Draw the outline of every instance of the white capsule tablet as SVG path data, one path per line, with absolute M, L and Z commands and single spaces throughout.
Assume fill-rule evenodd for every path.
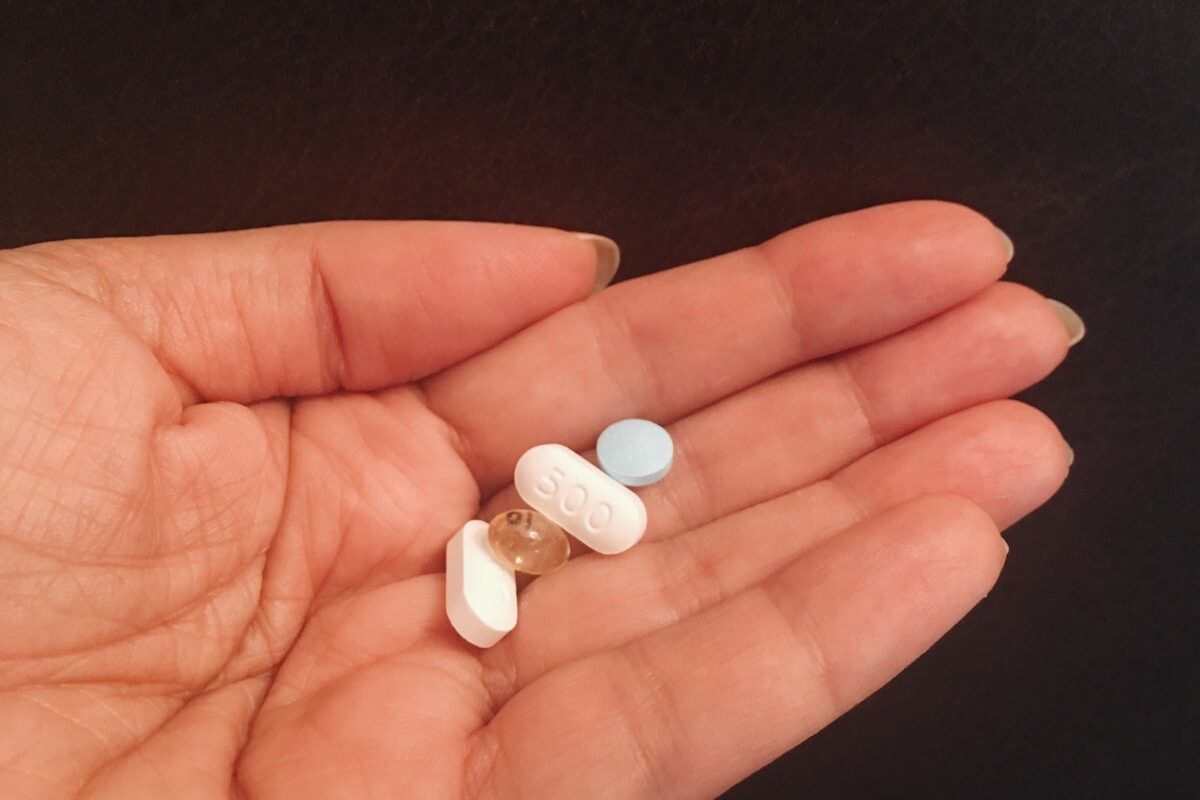
M 559 444 L 543 444 L 531 448 L 518 460 L 514 475 L 515 488 L 523 500 L 595 551 L 605 554 L 615 554 L 628 549 L 638 542 L 645 532 L 647 517 L 645 506 L 639 497 L 569 448 Z
M 446 551 L 446 611 L 452 626 L 469 643 L 482 648 L 491 647 L 516 626 L 517 619 L 517 590 L 514 572 L 494 555 L 488 540 L 488 523 L 480 520 L 470 520 L 450 539 Z

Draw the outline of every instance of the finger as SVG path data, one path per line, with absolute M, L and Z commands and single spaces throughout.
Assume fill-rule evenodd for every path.
M 688 530 L 825 477 L 873 449 L 945 415 L 981 402 L 1011 396 L 1041 379 L 1061 362 L 1067 349 L 1067 333 L 1050 304 L 1031 289 L 1002 282 L 941 315 L 900 334 L 840 356 L 798 368 L 687 417 L 669 427 L 676 444 L 675 464 L 665 481 L 638 491 L 647 507 L 650 524 L 644 541 L 651 541 Z M 484 518 L 524 504 L 510 486 L 485 506 Z
M 711 797 L 828 724 L 907 666 L 983 597 L 996 580 L 1007 550 L 988 515 L 963 499 L 946 496 L 918 500 L 870 520 L 798 560 L 767 581 L 703 613 L 643 639 L 552 672 L 514 697 L 481 733 L 468 774 L 487 776 L 488 788 L 498 796 L 587 796 L 588 788 L 603 784 L 613 797 Z
M 230 233 L 51 243 L 9 252 L 12 259 L 99 300 L 134 330 L 195 399 L 246 402 L 278 396 L 321 394 L 337 389 L 368 390 L 419 378 L 473 354 L 588 293 L 596 279 L 600 249 L 608 254 L 601 268 L 615 267 L 616 247 L 559 230 L 495 224 L 446 222 L 340 222 L 287 226 Z
M 751 586 L 844 529 L 918 497 L 948 493 L 963 497 L 986 511 L 997 526 L 1004 529 L 1048 500 L 1066 477 L 1070 454 L 1054 424 L 1037 410 L 1017 402 L 1003 401 L 976 407 L 941 420 L 867 456 L 825 480 L 665 540 L 642 545 L 616 558 L 581 558 L 560 571 L 537 580 L 521 595 L 520 624 L 509 636 L 482 656 L 494 696 L 509 697 L 551 670 L 585 656 L 620 646 L 713 606 Z
M 506 482 L 521 451 L 533 444 L 554 440 L 576 448 L 588 445 L 606 424 L 621 417 L 640 416 L 667 422 L 800 362 L 875 340 L 923 320 L 975 294 L 1002 274 L 1008 253 L 1003 237 L 985 218 L 964 208 L 946 203 L 918 202 L 874 208 L 809 224 L 758 246 L 615 287 L 611 293 L 560 313 L 496 348 L 430 380 L 425 387 L 432 407 L 456 427 L 483 489 L 494 489 Z

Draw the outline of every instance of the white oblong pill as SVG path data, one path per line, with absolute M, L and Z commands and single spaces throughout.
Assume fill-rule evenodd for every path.
M 560 444 L 543 444 L 531 448 L 518 460 L 514 475 L 515 488 L 524 501 L 562 527 L 592 549 L 602 554 L 615 554 L 628 549 L 638 542 L 645 532 L 647 517 L 645 506 L 639 497 L 572 450 Z
M 448 541 L 446 553 L 446 611 L 452 626 L 469 643 L 482 648 L 491 647 L 516 626 L 517 618 L 516 582 L 514 573 L 494 555 L 488 540 L 488 523 L 480 520 L 470 520 Z

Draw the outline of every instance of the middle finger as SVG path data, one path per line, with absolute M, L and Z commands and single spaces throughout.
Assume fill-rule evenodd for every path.
M 644 542 L 669 537 L 822 479 L 866 453 L 947 414 L 1021 391 L 1048 374 L 1066 356 L 1067 332 L 1048 303 L 1031 289 L 1002 282 L 942 315 L 888 339 L 825 361 L 802 366 L 669 425 L 676 447 L 675 465 L 665 480 L 638 491 L 647 507 L 649 523 Z M 511 485 L 483 505 L 482 519 L 525 504 Z

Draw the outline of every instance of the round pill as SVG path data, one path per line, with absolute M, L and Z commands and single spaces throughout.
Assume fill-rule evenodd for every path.
M 597 459 L 602 469 L 612 478 L 625 485 L 638 487 L 650 485 L 662 479 L 670 470 L 673 459 L 673 443 L 670 435 L 662 426 L 645 419 L 625 419 L 612 424 L 601 433 L 596 446 Z

